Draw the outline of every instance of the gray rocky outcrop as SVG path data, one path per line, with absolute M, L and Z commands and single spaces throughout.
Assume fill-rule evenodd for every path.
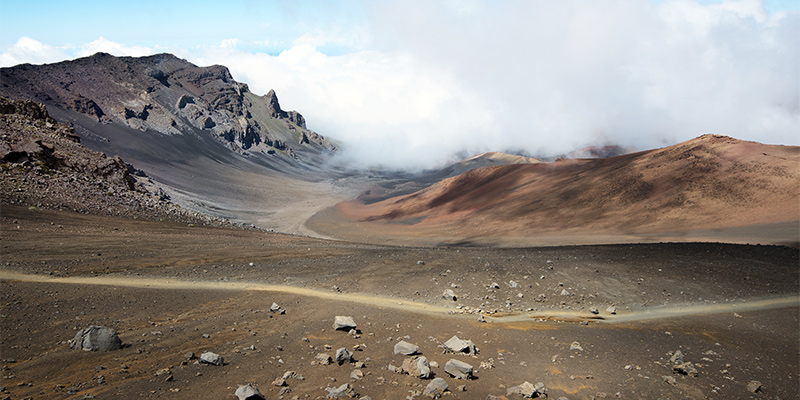
M 102 326 L 97 326 L 93 325 L 83 329 L 77 333 L 70 343 L 70 348 L 87 351 L 107 351 L 120 349 L 122 344 L 121 340 L 114 329 Z

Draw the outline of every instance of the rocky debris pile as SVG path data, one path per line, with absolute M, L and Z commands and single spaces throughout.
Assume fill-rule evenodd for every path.
M 98 326 L 92 325 L 87 328 L 80 330 L 70 342 L 70 348 L 79 350 L 90 351 L 107 351 L 120 349 L 122 345 L 121 340 L 114 329 L 102 326 Z
M 222 226 L 233 225 L 224 220 L 207 216 L 184 209 L 170 202 L 168 196 L 146 174 L 131 167 L 118 157 L 111 158 L 82 146 L 73 128 L 57 122 L 50 117 L 44 105 L 28 101 L 15 101 L 0 97 L 0 194 L 0 202 L 13 205 L 70 210 L 81 213 L 120 216 L 130 218 L 140 218 Z

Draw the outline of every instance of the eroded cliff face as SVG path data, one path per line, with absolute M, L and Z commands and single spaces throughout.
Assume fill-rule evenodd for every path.
M 47 65 L 34 65 L 26 64 L 0 69 L 0 95 L 18 99 L 28 99 L 83 114 L 102 124 L 116 124 L 143 131 L 150 130 L 166 135 L 179 135 L 197 131 L 206 131 L 235 151 L 287 157 L 300 160 L 332 152 L 336 149 L 328 140 L 307 128 L 305 118 L 296 111 L 283 111 L 273 90 L 261 97 L 250 92 L 247 85 L 235 81 L 226 67 L 217 65 L 206 67 L 199 67 L 169 54 L 160 54 L 146 57 L 115 57 L 102 52 L 89 57 Z

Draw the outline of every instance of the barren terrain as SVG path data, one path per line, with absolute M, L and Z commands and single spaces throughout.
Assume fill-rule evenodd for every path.
M 418 396 L 429 381 L 389 371 L 389 365 L 401 366 L 404 356 L 392 354 L 392 347 L 401 339 L 418 345 L 422 354 L 439 365 L 431 370 L 450 384 L 449 398 L 472 399 L 506 395 L 506 389 L 527 381 L 544 383 L 550 398 L 761 398 L 793 398 L 798 396 L 798 251 L 784 247 L 711 244 L 654 244 L 506 249 L 381 246 L 329 241 L 249 230 L 144 221 L 5 205 L 1 216 L 2 242 L 3 395 L 16 398 L 231 398 L 238 385 L 254 383 L 267 398 L 310 398 L 325 398 L 328 389 L 349 383 L 360 397 L 395 399 Z M 70 350 L 67 342 L 78 330 L 93 324 L 117 329 L 124 344 L 121 350 L 99 353 Z M 344 347 L 353 351 L 357 364 L 315 365 L 315 355 Z M 441 345 L 454 335 L 474 342 L 480 350 L 477 355 L 444 354 Z M 474 365 L 475 380 L 455 380 L 442 370 L 451 357 Z M 668 359 L 678 349 L 697 367 L 697 376 L 675 374 Z M 358 337 L 331 328 L 335 315 L 352 315 L 358 324 Z M 185 354 L 212 351 L 225 357 L 224 366 L 197 364 Z M 273 381 L 291 369 L 305 379 L 287 379 L 284 387 L 273 386 Z M 751 380 L 761 381 L 761 391 L 754 394 L 746 389 Z M 286 314 L 270 313 L 272 301 L 286 309 Z M 446 288 L 453 290 L 456 300 L 441 297 Z M 356 368 L 363 373 L 361 380 L 349 377 Z M 569 349 L 577 341 L 582 350 Z

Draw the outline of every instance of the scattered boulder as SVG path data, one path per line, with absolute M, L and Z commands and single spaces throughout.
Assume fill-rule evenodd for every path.
M 277 378 L 272 382 L 273 387 L 274 386 L 281 387 L 287 386 L 287 384 L 286 380 L 281 377 Z
M 347 363 L 349 364 L 352 360 L 352 353 L 345 348 L 341 348 L 337 350 L 335 357 L 336 362 L 340 365 Z
M 463 352 L 469 354 L 477 354 L 478 350 L 472 341 L 459 339 L 457 336 L 454 336 L 444 343 L 445 349 L 451 352 L 458 353 Z
M 498 283 L 496 282 L 492 282 L 489 286 L 490 289 L 499 289 L 500 287 Z
M 695 377 L 699 374 L 693 363 L 689 362 L 684 362 L 684 363 L 673 365 L 673 371 L 680 374 L 685 375 L 690 375 Z
M 200 361 L 209 364 L 217 366 L 221 366 L 225 363 L 223 357 L 215 353 L 211 352 L 203 352 L 200 357 Z
M 235 392 L 235 396 L 237 396 L 239 400 L 264 400 L 265 398 L 256 387 L 251 384 L 247 384 L 239 387 Z
M 436 399 L 440 398 L 449 387 L 446 381 L 442 378 L 435 378 L 427 385 L 423 392 L 423 395 Z
M 431 374 L 430 366 L 429 362 L 426 357 L 422 356 L 414 356 L 405 359 L 402 366 L 402 370 L 408 374 L 412 376 L 418 377 L 422 379 L 426 379 L 430 378 Z
M 473 367 L 469 364 L 455 359 L 451 359 L 446 363 L 444 371 L 457 379 L 471 379 L 473 375 Z
M 401 341 L 396 343 L 394 347 L 394 354 L 411 355 L 416 354 L 420 348 L 416 345 L 412 344 L 405 341 Z
M 97 326 L 93 325 L 78 332 L 70 343 L 70 348 L 88 351 L 106 351 L 121 349 L 121 340 L 114 329 L 102 326 Z
M 285 314 L 285 309 L 278 305 L 277 303 L 273 302 L 270 308 L 270 311 L 275 313 L 282 314 L 280 315 Z
M 677 380 L 675 377 L 671 376 L 662 376 L 663 381 L 671 385 L 675 385 L 677 384 Z
M 347 383 L 335 388 L 325 388 L 328 393 L 327 398 L 342 398 L 347 397 L 354 398 L 358 397 L 354 388 L 348 383 Z
M 747 384 L 747 390 L 752 393 L 756 393 L 761 391 L 762 387 L 762 385 L 760 381 L 752 380 Z
M 538 397 L 546 395 L 546 390 L 544 384 L 541 382 L 539 382 L 535 385 L 527 381 L 526 381 L 520 385 L 512 387 L 507 389 L 507 395 L 515 394 L 519 394 L 526 398 L 531 398 Z
M 613 306 L 609 306 L 606 310 L 606 312 L 610 314 L 615 315 L 617 310 L 616 311 L 616 307 Z
M 513 280 L 510 280 L 508 284 L 510 288 L 516 288 L 518 287 L 518 283 Z
M 599 309 L 598 311 L 597 307 L 592 306 L 591 308 L 590 306 L 590 312 L 593 314 L 599 314 Z
M 572 342 L 570 346 L 570 350 L 584 351 L 583 350 L 583 349 L 579 342 L 575 341 L 573 342 Z
M 360 369 L 356 369 L 351 372 L 350 377 L 351 379 L 360 380 L 362 379 L 364 375 L 362 370 Z
M 356 329 L 357 325 L 354 320 L 351 316 L 336 316 L 334 322 L 333 326 L 335 330 L 340 330 L 349 331 L 352 329 Z
M 442 297 L 448 300 L 456 301 L 457 299 L 457 297 L 452 289 L 446 289 L 443 293 Z

